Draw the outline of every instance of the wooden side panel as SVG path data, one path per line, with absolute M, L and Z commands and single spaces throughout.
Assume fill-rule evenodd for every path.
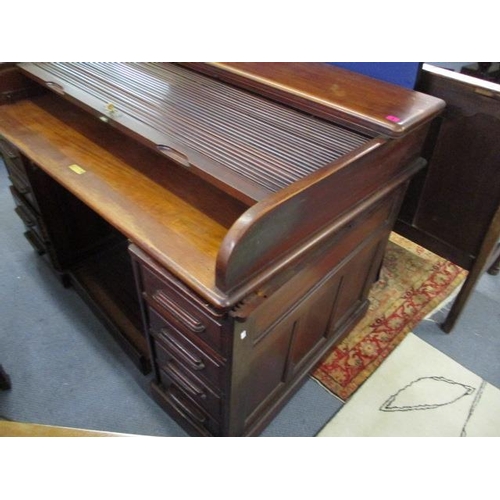
M 359 215 L 352 225 L 341 230 L 324 243 L 321 252 L 313 252 L 308 261 L 292 267 L 286 276 L 277 278 L 279 286 L 267 285 L 234 312 L 236 318 L 232 362 L 229 435 L 254 434 L 259 432 L 303 379 L 305 375 L 331 346 L 342 338 L 366 311 L 368 294 L 382 260 L 387 239 L 401 202 L 405 186 L 400 186 L 383 199 L 371 205 Z
M 239 393 L 239 411 L 244 423 L 245 433 L 252 432 L 252 427 L 259 427 L 267 412 L 273 411 L 284 394 L 289 392 L 325 351 L 354 325 L 362 316 L 367 306 L 367 295 L 381 260 L 387 232 L 379 232 L 378 237 L 372 238 L 349 255 L 333 268 L 319 284 L 311 290 L 281 318 L 277 318 L 274 324 L 265 332 L 257 332 L 252 326 L 253 318 L 246 325 L 249 347 L 246 352 L 248 366 L 245 379 L 244 390 Z M 261 314 L 257 309 L 254 316 Z M 281 306 L 276 304 L 276 312 Z
M 357 213 L 353 207 L 359 206 L 372 195 L 383 196 L 418 170 L 422 165 L 410 164 L 417 159 L 426 131 L 426 127 L 415 133 L 405 138 L 387 143 L 375 141 L 355 157 L 332 165 L 311 178 L 307 183 L 299 182 L 249 209 L 230 229 L 223 242 L 217 258 L 216 283 L 220 290 L 229 293 L 253 279 L 262 280 L 269 277 L 269 273 L 275 273 L 325 238 Z M 341 217 L 347 213 L 347 220 Z

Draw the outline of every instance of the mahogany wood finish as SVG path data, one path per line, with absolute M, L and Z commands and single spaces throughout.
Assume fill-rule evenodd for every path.
M 422 91 L 445 100 L 447 104 L 446 110 L 435 125 L 433 134 L 429 134 L 429 145 L 426 155 L 430 158 L 428 169 L 417 176 L 411 184 L 395 228 L 399 232 L 469 271 L 467 279 L 442 327 L 446 332 L 450 332 L 462 311 L 479 278 L 500 255 L 500 228 L 498 224 L 498 210 L 500 206 L 500 150 L 497 145 L 500 134 L 500 86 L 425 64 L 418 88 Z
M 385 247 L 410 178 L 426 164 L 420 155 L 430 121 L 443 106 L 442 101 L 319 64 L 238 66 L 238 82 L 234 82 L 234 67 L 214 64 L 183 65 L 139 63 L 29 63 L 20 65 L 24 75 L 37 82 L 39 95 L 0 107 L 0 145 L 9 170 L 18 214 L 55 269 L 77 289 L 144 372 L 152 368 L 152 396 L 174 419 L 195 435 L 226 436 L 257 435 L 281 408 L 329 348 L 345 336 L 366 311 L 368 293 L 380 267 Z M 274 82 L 259 89 L 261 95 L 244 90 L 272 74 L 280 85 L 279 96 Z M 302 93 L 310 75 L 315 74 L 314 92 Z M 316 117 L 302 113 L 309 101 Z
M 311 244 L 318 245 L 331 233 L 357 215 L 355 211 L 347 212 L 354 199 L 362 200 L 369 199 L 371 203 L 416 172 L 422 165 L 412 163 L 418 156 L 419 145 L 426 133 L 423 129 L 412 135 L 378 149 L 384 142 L 374 141 L 354 155 L 325 168 L 321 173 L 311 175 L 307 182 L 300 182 L 248 210 L 231 228 L 222 244 L 217 261 L 217 285 L 220 289 L 231 290 L 257 273 L 261 274 L 271 266 L 270 272 L 275 272 L 310 250 Z M 401 165 L 408 167 L 410 171 L 402 171 Z M 289 249 L 288 254 L 284 253 L 284 244 Z M 276 230 L 281 235 L 276 239 Z M 279 257 L 286 257 L 279 263 Z M 346 185 L 350 186 L 349 190 L 344 189 Z M 346 214 L 341 219 L 339 214 Z M 237 240 L 240 246 L 234 245 Z M 268 228 L 273 227 L 272 233 Z
M 24 76 L 15 63 L 0 63 L 0 104 L 9 103 L 34 95 L 42 91 L 39 86 L 34 83 L 31 79 Z
M 147 63 L 123 64 L 69 63 L 29 63 L 20 66 L 49 87 L 84 105 L 103 119 L 124 131 L 140 138 L 156 150 L 176 161 L 246 202 L 252 204 L 302 178 L 362 145 L 368 139 L 353 132 L 282 107 L 256 96 L 242 92 L 178 66 Z
M 284 102 L 292 107 L 337 123 L 344 123 L 350 127 L 361 130 L 371 136 L 380 134 L 391 137 L 401 137 L 430 117 L 439 114 L 442 109 L 442 103 L 425 94 L 417 92 L 409 93 L 401 87 L 365 77 L 360 78 L 359 74 L 320 63 L 210 63 L 182 63 L 187 66 L 271 98 L 279 102 Z
M 39 424 L 8 421 L 0 421 L 0 437 L 67 437 L 82 437 L 86 438 L 93 437 L 136 437 L 136 435 L 94 430 L 45 425 Z

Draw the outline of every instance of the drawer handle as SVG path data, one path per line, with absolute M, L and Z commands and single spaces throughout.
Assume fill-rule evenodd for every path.
M 15 159 L 19 157 L 19 154 L 13 149 L 5 142 L 1 140 L 0 145 L 0 151 L 4 154 L 9 158 L 11 159 Z
M 190 418 L 200 423 L 206 423 L 207 417 L 201 413 L 192 409 L 187 407 L 180 399 L 169 390 L 165 395 L 168 402 L 182 415 L 189 420 Z
M 18 192 L 22 194 L 26 194 L 30 193 L 30 189 L 28 187 L 24 186 L 22 181 L 21 181 L 17 175 L 18 174 L 11 173 L 8 177 L 11 182 L 16 188 Z
M 158 144 L 156 149 L 169 158 L 181 164 L 186 167 L 191 167 L 190 163 L 187 156 L 171 147 L 166 145 Z
M 190 330 L 195 333 L 199 334 L 205 330 L 205 326 L 198 320 L 185 311 L 176 303 L 161 290 L 156 290 L 153 295 L 153 298 L 178 320 L 186 326 Z
M 176 342 L 168 336 L 168 330 L 161 328 L 159 338 L 166 344 L 170 350 L 174 351 L 175 354 L 185 362 L 194 370 L 199 371 L 204 369 L 205 365 L 202 359 L 188 351 L 185 347 L 180 344 Z
M 178 369 L 172 362 L 168 362 L 164 368 L 164 371 L 181 387 L 187 392 L 196 397 L 203 399 L 207 398 L 205 391 L 195 383 L 193 382 L 182 373 Z
M 16 214 L 17 214 L 26 225 L 26 226 L 31 227 L 35 225 L 35 221 L 34 221 L 30 218 L 28 213 L 26 209 L 25 209 L 21 206 L 17 206 L 15 209 Z
M 25 237 L 39 255 L 42 255 L 46 253 L 46 249 L 45 248 L 39 239 L 35 234 L 33 231 L 30 230 L 24 233 Z
M 61 85 L 57 83 L 52 81 L 49 81 L 45 83 L 50 89 L 61 95 L 63 95 L 65 94 L 64 87 Z

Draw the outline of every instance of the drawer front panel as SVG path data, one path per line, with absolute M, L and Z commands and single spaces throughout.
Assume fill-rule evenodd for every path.
M 29 204 L 33 211 L 40 213 L 40 209 L 37 201 L 31 189 L 31 187 L 24 184 L 14 177 L 9 174 L 9 178 L 13 186 L 17 191 L 23 198 L 26 203 Z
M 148 313 L 150 321 L 150 332 L 154 339 L 155 349 L 158 362 L 160 366 L 172 360 L 174 360 L 188 369 L 198 377 L 210 384 L 215 388 L 219 388 L 223 393 L 224 381 L 224 367 L 223 363 L 209 356 L 191 341 L 166 322 L 153 309 L 149 308 Z
M 18 191 L 25 196 L 30 194 L 31 190 L 28 182 L 24 178 L 19 176 L 16 171 L 12 170 L 6 162 L 8 173 L 9 179 L 13 186 L 15 186 Z
M 11 145 L 5 140 L 0 138 L 0 153 L 2 156 L 9 172 L 14 174 L 21 178 L 25 183 L 29 185 L 28 177 L 25 168 L 24 164 L 19 152 Z
M 39 211 L 39 207 L 32 190 L 25 166 L 22 159 L 19 154 L 13 152 L 14 150 L 9 146 L 11 153 L 6 153 L 7 148 L 5 146 L 6 143 L 0 139 L 0 151 L 7 169 L 9 179 L 12 184 L 17 190 L 27 201 L 32 206 L 34 210 Z
M 27 229 L 37 234 L 39 239 L 44 242 L 48 242 L 49 238 L 47 232 L 40 216 L 19 192 L 14 186 L 9 186 L 10 190 L 16 205 L 15 211 L 25 225 Z
M 222 334 L 222 322 L 217 320 L 221 318 L 212 317 L 208 313 L 197 307 L 186 297 L 175 289 L 171 283 L 150 269 L 146 266 L 142 266 L 144 293 L 145 298 L 149 304 L 159 311 L 164 318 L 184 334 L 195 340 L 201 340 L 220 353 L 224 353 L 224 346 Z
M 167 387 L 158 386 L 154 381 L 151 386 L 154 399 L 159 403 L 162 408 L 166 411 L 183 426 L 189 425 L 193 427 L 196 432 L 205 436 L 217 436 L 221 435 L 221 427 L 219 421 L 212 417 L 199 407 L 182 392 L 175 384 L 171 384 Z
M 172 360 L 160 366 L 159 371 L 161 386 L 167 388 L 173 384 L 189 399 L 205 410 L 213 417 L 219 420 L 221 416 L 221 397 L 217 394 L 191 373 L 183 369 L 181 365 Z
M 40 238 L 37 233 L 32 230 L 29 230 L 24 233 L 25 237 L 36 252 L 40 255 L 44 255 L 47 251 L 47 247 L 43 241 Z

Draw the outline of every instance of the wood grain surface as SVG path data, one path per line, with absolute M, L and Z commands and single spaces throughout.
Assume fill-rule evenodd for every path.
M 229 63 L 186 63 L 187 66 L 285 103 L 293 107 L 334 122 L 348 124 L 374 136 L 380 134 L 392 137 L 401 137 L 419 125 L 441 112 L 445 104 L 441 99 L 417 92 L 324 63 L 281 63 L 275 62 Z
M 32 101 L 28 100 L 0 107 L 0 134 L 17 145 L 21 151 L 59 183 L 174 273 L 183 277 L 200 295 L 217 296 L 214 285 L 216 255 L 227 230 L 247 207 L 166 159 L 138 145 L 126 143 L 116 131 L 69 104 L 60 101 L 54 96 L 48 94 Z M 76 165 L 83 170 L 81 174 L 69 167 Z

